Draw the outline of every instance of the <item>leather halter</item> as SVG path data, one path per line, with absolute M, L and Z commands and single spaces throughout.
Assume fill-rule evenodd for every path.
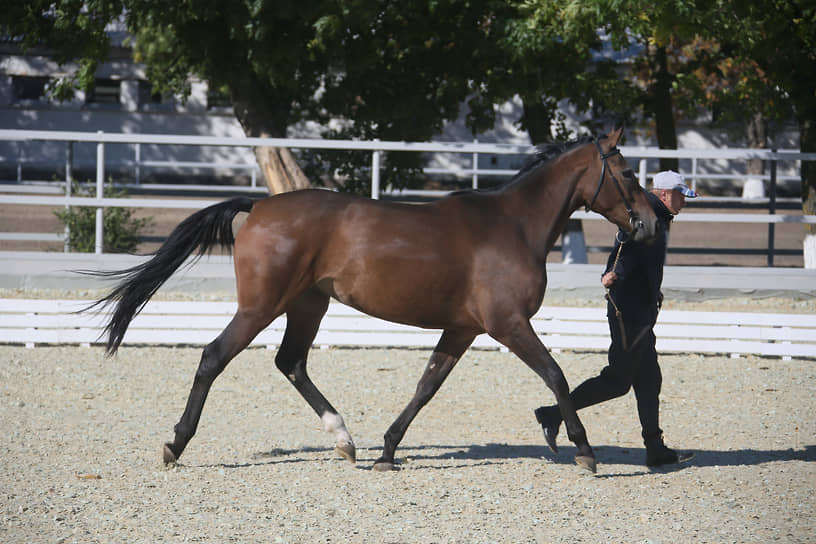
M 590 211 L 600 193 L 605 177 L 608 168 L 609 175 L 613 181 L 618 192 L 619 193 L 630 218 L 630 223 L 634 225 L 635 214 L 626 198 L 620 183 L 613 173 L 608 167 L 607 159 L 613 156 L 621 154 L 617 147 L 613 147 L 609 152 L 604 153 L 597 137 L 594 142 L 599 152 L 602 163 L 602 168 L 598 185 L 593 197 L 590 202 L 585 208 L 586 211 Z

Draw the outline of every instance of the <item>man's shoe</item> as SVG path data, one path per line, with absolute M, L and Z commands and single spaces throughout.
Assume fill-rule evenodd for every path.
M 694 452 L 678 452 L 667 447 L 662 444 L 656 447 L 647 448 L 647 452 L 646 465 L 652 467 L 667 465 L 685 463 L 694 457 Z
M 537 421 L 541 424 L 547 445 L 553 453 L 558 453 L 558 449 L 556 440 L 561 422 L 561 416 L 559 406 L 551 406 L 547 407 L 543 406 L 534 411 Z

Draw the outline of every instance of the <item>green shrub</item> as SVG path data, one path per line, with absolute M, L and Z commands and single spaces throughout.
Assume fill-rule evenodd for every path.
M 152 222 L 152 218 L 133 218 L 134 212 L 131 208 L 112 207 L 103 209 L 103 251 L 114 253 L 134 252 L 138 244 L 140 231 Z M 68 241 L 70 250 L 77 252 L 95 252 L 95 227 L 96 207 L 76 206 L 53 212 L 69 230 L 69 236 Z M 116 191 L 110 183 L 103 188 L 104 197 L 118 198 L 126 195 L 126 191 Z M 72 185 L 73 194 L 79 196 L 94 196 L 90 190 L 84 189 L 75 181 Z

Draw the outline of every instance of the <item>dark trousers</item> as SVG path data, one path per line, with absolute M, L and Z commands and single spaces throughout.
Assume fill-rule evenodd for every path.
M 626 340 L 616 317 L 608 317 L 612 342 L 608 354 L 608 366 L 604 367 L 598 376 L 588 379 L 573 390 L 570 395 L 576 409 L 582 409 L 626 394 L 630 388 L 634 389 L 644 441 L 658 440 L 662 434 L 659 424 L 659 394 L 661 389 L 662 377 L 655 347 L 656 340 L 651 323 L 624 322 Z

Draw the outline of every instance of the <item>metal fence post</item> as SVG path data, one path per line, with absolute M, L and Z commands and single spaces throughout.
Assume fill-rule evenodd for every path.
M 380 195 L 380 158 L 381 150 L 374 150 L 372 153 L 372 161 L 371 184 L 371 195 L 372 199 L 379 199 Z M 377 138 L 373 141 L 379 141 Z
M 770 171 L 769 202 L 769 214 L 771 215 L 775 214 L 776 206 L 777 162 L 776 157 L 771 159 Z M 768 223 L 768 250 L 767 267 L 774 267 L 775 231 L 775 223 Z M 772 148 L 772 152 L 776 154 L 776 148 Z
M 104 142 L 100 141 L 97 144 L 96 192 L 96 198 L 101 201 L 104 191 L 104 160 L 105 156 L 104 149 Z M 95 253 L 100 255 L 103 251 L 103 242 L 104 238 L 103 225 L 103 209 L 100 204 L 96 209 L 95 226 Z M 100 135 L 104 131 L 98 131 Z

